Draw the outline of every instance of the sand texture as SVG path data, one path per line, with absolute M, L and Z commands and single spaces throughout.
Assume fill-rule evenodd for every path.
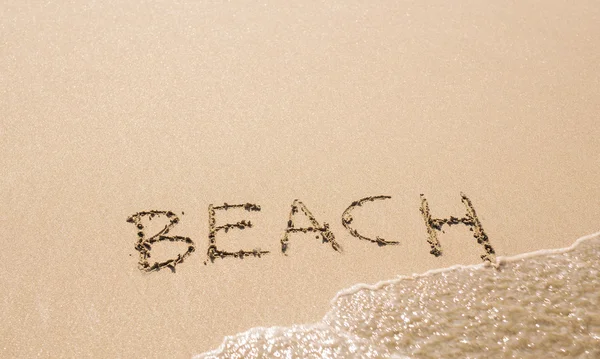
M 181 1 L 30 2 L 7 0 L 0 7 L 0 357 L 187 358 L 219 346 L 225 337 L 256 327 L 283 326 L 319 322 L 330 309 L 330 301 L 340 289 L 458 264 L 476 264 L 538 249 L 567 247 L 584 235 L 597 232 L 600 215 L 600 8 L 597 1 L 407 1 L 247 2 L 235 0 L 224 3 Z

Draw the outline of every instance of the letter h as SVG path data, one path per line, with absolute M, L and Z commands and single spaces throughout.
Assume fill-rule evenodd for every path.
M 458 218 L 453 216 L 449 218 L 432 218 L 429 207 L 428 202 L 423 194 L 421 194 L 421 206 L 420 210 L 423 216 L 426 225 L 429 238 L 427 240 L 431 247 L 430 253 L 437 257 L 442 254 L 442 250 L 441 245 L 437 237 L 437 231 L 442 231 L 442 227 L 446 225 L 450 226 L 462 223 L 468 227 L 470 231 L 474 231 L 474 236 L 478 244 L 482 245 L 486 253 L 481 256 L 482 260 L 496 263 L 495 251 L 491 245 L 489 239 L 480 222 L 470 199 L 463 193 L 461 193 L 462 201 L 467 210 L 466 216 L 462 218 Z

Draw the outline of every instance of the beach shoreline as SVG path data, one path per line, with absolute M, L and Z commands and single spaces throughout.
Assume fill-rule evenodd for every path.
M 256 327 L 283 327 L 320 321 L 338 292 L 353 285 L 459 265 L 477 265 L 500 257 L 571 245 L 573 239 L 598 230 L 600 187 L 600 80 L 598 7 L 594 2 L 557 0 L 507 3 L 435 0 L 367 2 L 336 0 L 313 4 L 270 1 L 258 4 L 235 0 L 224 3 L 182 1 L 28 2 L 9 0 L 0 5 L 0 79 L 3 85 L 0 101 L 0 318 L 0 357 L 21 358 L 105 357 L 184 358 L 218 347 L 225 337 Z
M 486 262 L 479 264 L 467 265 L 457 265 L 446 268 L 433 269 L 421 274 L 414 274 L 381 281 L 374 284 L 357 284 L 349 288 L 339 291 L 331 301 L 331 308 L 324 316 L 322 320 L 313 324 L 295 325 L 288 327 L 261 327 L 253 328 L 235 335 L 225 337 L 222 344 L 217 348 L 207 352 L 193 356 L 194 359 L 231 357 L 237 355 L 244 355 L 250 358 L 266 356 L 275 357 L 290 355 L 297 357 L 326 354 L 332 357 L 341 358 L 351 355 L 355 357 L 370 357 L 374 354 L 378 357 L 391 357 L 412 358 L 403 351 L 390 353 L 381 348 L 377 350 L 366 350 L 360 351 L 352 348 L 356 346 L 368 346 L 368 337 L 354 337 L 349 333 L 342 332 L 337 334 L 338 342 L 333 335 L 324 339 L 310 334 L 314 332 L 336 330 L 330 327 L 332 321 L 335 322 L 335 309 L 339 302 L 356 295 L 362 291 L 379 292 L 390 286 L 401 286 L 405 281 L 426 280 L 437 275 L 444 276 L 451 272 L 462 272 L 463 277 L 468 272 L 487 270 L 501 272 L 513 263 L 537 257 L 548 257 L 559 254 L 567 254 L 576 250 L 586 243 L 596 243 L 595 253 L 600 253 L 600 232 L 596 232 L 589 235 L 581 237 L 568 247 L 556 249 L 539 250 L 507 257 L 498 257 L 498 268 Z M 594 310 L 600 296 L 591 297 L 587 308 L 575 306 L 585 318 L 577 318 L 582 321 L 594 321 Z M 590 334 L 590 342 L 583 345 L 578 354 L 582 355 L 583 350 L 587 353 L 585 357 L 591 358 L 598 353 L 597 345 L 592 343 L 599 340 L 595 334 Z M 549 355 L 558 354 L 557 349 L 550 346 L 540 348 L 529 345 L 531 352 L 521 350 L 518 355 L 523 355 L 534 358 L 540 350 Z M 331 347 L 331 341 L 335 342 L 334 346 L 349 346 L 348 351 L 314 349 L 321 346 L 325 348 Z M 592 262 L 588 262 L 590 271 L 600 274 L 600 267 L 594 259 L 594 255 L 590 255 Z M 304 333 L 295 339 L 296 343 L 307 339 L 310 344 L 304 342 L 302 346 L 292 342 L 285 343 L 287 338 L 292 338 L 299 333 Z M 600 282 L 596 275 L 592 274 L 591 279 L 597 279 L 591 289 L 600 289 Z M 456 352 L 440 353 L 446 357 L 459 357 Z M 429 349 L 425 347 L 421 351 L 428 351 L 437 352 L 440 348 L 433 348 Z M 367 313 L 362 316 L 369 317 L 384 314 L 376 313 Z M 593 326 L 597 326 L 596 330 L 600 328 L 600 323 L 595 323 L 587 330 L 594 331 Z M 344 337 L 349 338 L 349 344 L 338 339 Z M 505 337 L 511 333 L 500 333 L 495 336 Z M 528 333 L 518 333 L 519 337 L 524 336 L 526 341 Z M 493 343 L 483 342 L 478 346 L 486 346 Z M 533 284 L 520 282 L 520 287 Z M 398 320 L 406 319 L 405 315 L 399 315 Z M 449 299 L 456 298 L 457 294 L 451 294 Z M 558 281 L 551 281 L 553 285 L 557 287 Z M 440 300 L 440 298 L 431 297 L 430 300 Z M 412 296 L 419 297 L 419 293 L 413 293 Z M 549 318 L 544 318 L 540 321 L 549 321 Z M 358 304 L 352 304 L 349 308 L 353 308 Z M 542 296 L 543 302 L 549 301 Z M 504 295 L 510 295 L 510 290 Z M 494 305 L 492 309 L 498 311 Z M 344 319 L 344 326 L 348 325 Z M 385 343 L 390 346 L 389 340 Z M 562 335 L 568 334 L 561 331 Z M 282 340 L 283 344 L 277 342 Z M 383 329 L 378 327 L 378 331 Z

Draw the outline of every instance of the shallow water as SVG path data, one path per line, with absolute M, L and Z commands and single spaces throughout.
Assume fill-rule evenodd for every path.
M 373 286 L 359 285 L 340 292 L 332 302 L 332 308 L 318 324 L 304 326 L 257 328 L 226 338 L 217 350 L 198 355 L 194 358 L 255 358 L 266 357 L 289 358 L 551 358 L 600 358 L 600 233 L 578 240 L 573 246 L 559 250 L 540 251 L 510 258 L 499 258 L 497 269 L 489 265 L 460 266 L 382 282 Z

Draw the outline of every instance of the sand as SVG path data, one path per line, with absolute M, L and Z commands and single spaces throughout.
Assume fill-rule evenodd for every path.
M 466 226 L 458 224 L 437 234 L 444 255 L 433 257 L 421 209 L 423 193 L 434 218 L 464 217 L 467 212 L 460 195 L 467 194 L 497 255 L 508 256 L 540 249 L 570 246 L 579 237 L 598 231 L 600 187 L 600 126 L 596 125 L 600 107 L 600 14 L 595 2 L 533 1 L 504 4 L 465 1 L 391 2 L 376 4 L 348 1 L 294 4 L 286 2 L 210 4 L 126 1 L 88 3 L 78 0 L 68 3 L 4 2 L 0 7 L 0 164 L 3 171 L 0 180 L 0 357 L 188 357 L 217 347 L 225 337 L 258 326 L 286 326 L 320 321 L 338 291 L 358 283 L 368 283 L 457 264 L 478 264 L 485 253 Z M 148 273 L 138 270 L 137 229 L 125 220 L 137 211 L 173 211 L 180 220 L 168 235 L 190 237 L 196 248 L 176 269 Z M 259 204 L 260 212 L 238 209 L 215 214 L 217 225 L 250 219 L 253 228 L 217 232 L 215 241 L 225 251 L 262 249 L 271 252 L 259 257 L 209 259 L 209 207 L 226 204 Z M 322 226 L 326 221 L 340 250 L 311 233 L 291 233 L 285 255 L 280 246 L 295 198 L 302 202 Z M 391 196 L 354 209 L 352 226 L 365 236 L 399 242 L 384 246 L 351 236 L 341 217 L 351 203 L 370 196 Z M 169 259 L 186 249 L 185 244 L 157 243 L 151 259 Z M 147 234 L 169 222 L 162 215 L 145 228 Z M 310 225 L 301 216 L 296 225 Z

